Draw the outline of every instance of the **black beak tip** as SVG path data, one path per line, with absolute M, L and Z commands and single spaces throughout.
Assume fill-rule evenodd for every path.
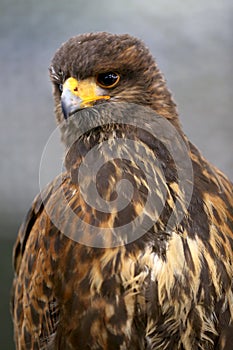
M 61 101 L 62 112 L 64 116 L 64 119 L 67 120 L 69 116 L 69 109 L 67 107 L 66 103 L 63 101 Z

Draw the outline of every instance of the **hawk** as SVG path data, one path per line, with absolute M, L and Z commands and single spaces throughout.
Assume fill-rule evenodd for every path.
M 233 349 L 233 186 L 223 173 L 210 164 L 190 142 L 182 130 L 176 107 L 164 78 L 150 52 L 141 41 L 128 35 L 116 35 L 104 32 L 79 35 L 71 38 L 58 49 L 51 62 L 50 71 L 57 123 L 61 131 L 61 138 L 65 145 L 64 170 L 36 197 L 19 231 L 13 254 L 15 272 L 11 305 L 14 328 L 16 349 L 105 349 L 129 349 L 194 350 Z

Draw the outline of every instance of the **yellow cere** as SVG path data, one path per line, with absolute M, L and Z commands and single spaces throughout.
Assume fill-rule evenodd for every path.
M 88 78 L 84 80 L 79 81 L 73 77 L 69 77 L 65 82 L 63 86 L 63 92 L 67 89 L 71 91 L 75 96 L 79 97 L 82 101 L 81 105 L 84 107 L 92 105 L 93 102 L 104 99 L 106 100 L 110 99 L 110 96 L 106 95 L 98 95 L 98 93 L 99 87 L 97 86 L 94 78 Z

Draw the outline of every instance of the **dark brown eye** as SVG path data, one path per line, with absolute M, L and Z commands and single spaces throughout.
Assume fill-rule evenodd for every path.
M 109 88 L 111 88 L 117 85 L 120 79 L 120 77 L 118 73 L 112 72 L 105 72 L 107 73 L 102 73 L 98 74 L 96 79 L 97 83 L 100 87 Z

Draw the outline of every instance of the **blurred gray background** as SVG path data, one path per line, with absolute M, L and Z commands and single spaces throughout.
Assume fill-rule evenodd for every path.
M 19 225 L 33 198 L 39 190 L 39 166 L 43 150 L 50 135 L 55 127 L 51 89 L 48 77 L 48 67 L 54 52 L 63 41 L 76 34 L 91 31 L 107 31 L 119 33 L 129 33 L 143 39 L 150 48 L 166 78 L 178 104 L 183 127 L 187 135 L 201 150 L 206 157 L 233 179 L 233 119 L 232 115 L 233 101 L 233 0 L 169 0 L 112 0 L 70 0 L 66 1 L 58 0 L 39 1 L 35 0 L 0 0 L 0 120 L 1 124 L 0 136 L 1 171 L 0 194 L 0 275 L 1 279 L 0 318 L 1 325 L 0 344 L 1 349 L 14 349 L 12 338 L 12 328 L 8 309 L 10 288 L 12 276 L 11 261 L 12 246 L 16 236 Z M 59 158 L 63 149 L 57 145 Z M 49 176 L 53 176 L 54 169 L 49 169 Z

